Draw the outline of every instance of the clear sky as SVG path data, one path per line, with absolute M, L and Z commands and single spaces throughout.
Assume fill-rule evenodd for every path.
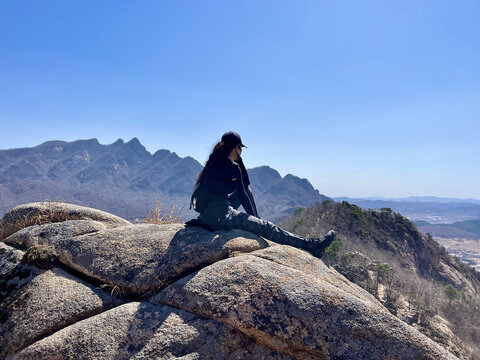
M 137 137 L 151 153 L 159 149 L 168 149 L 182 156 L 191 156 L 204 163 L 213 145 L 226 130 L 238 131 L 248 147 L 243 155 L 247 167 L 269 165 L 284 175 L 290 173 L 309 179 L 320 192 L 330 196 L 374 196 L 397 197 L 415 195 L 480 198 L 480 1 L 459 0 L 345 1 L 262 0 L 240 1 L 175 1 L 1 0 L 0 5 L 0 149 L 34 146 L 48 140 L 76 140 L 96 137 L 103 144 Z

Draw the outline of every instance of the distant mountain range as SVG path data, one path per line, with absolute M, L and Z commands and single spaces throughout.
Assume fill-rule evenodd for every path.
M 358 198 L 354 198 L 342 197 L 335 198 L 336 201 L 341 201 L 345 200 L 350 202 L 356 200 L 362 200 L 377 201 L 375 200 L 383 201 L 406 202 L 414 202 L 445 203 L 467 203 L 480 204 L 480 200 L 475 199 L 471 198 L 464 199 L 439 197 L 431 196 L 409 196 L 411 197 L 395 198 L 373 197 Z
M 428 196 L 424 197 L 411 197 L 394 199 L 376 198 L 354 198 L 342 197 L 334 198 L 335 201 L 346 201 L 366 209 L 374 209 L 389 208 L 403 215 L 413 221 L 425 221 L 431 224 L 447 224 L 455 222 L 480 219 L 480 201 L 473 199 L 440 198 Z
M 416 221 L 414 222 L 417 227 L 421 232 L 425 233 L 429 233 L 435 237 L 447 238 L 462 239 L 467 239 L 480 240 L 480 220 L 467 220 L 469 221 L 456 222 L 449 224 L 431 224 L 425 221 Z
M 149 153 L 136 137 L 125 143 L 121 138 L 109 145 L 101 145 L 97 139 L 79 140 L 71 142 L 59 141 L 49 141 L 31 148 L 0 150 L 0 214 L 21 203 L 50 199 L 55 202 L 60 200 L 101 209 L 131 220 L 144 217 L 157 198 L 163 203 L 165 213 L 169 211 L 171 205 L 175 205 L 177 210 L 183 209 L 182 213 L 186 219 L 196 214 L 187 208 L 194 183 L 203 166 L 191 157 L 180 158 L 176 153 L 166 150 L 159 150 L 153 154 Z M 247 170 L 260 215 L 264 218 L 274 221 L 278 221 L 292 213 L 297 207 L 304 207 L 330 198 L 319 193 L 308 181 L 289 174 L 282 178 L 277 171 L 267 166 Z

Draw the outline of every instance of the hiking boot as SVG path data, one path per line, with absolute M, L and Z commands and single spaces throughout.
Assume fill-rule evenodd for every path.
M 308 250 L 310 252 L 315 256 L 319 258 L 322 256 L 325 251 L 331 244 L 335 238 L 335 231 L 331 230 L 322 238 L 324 239 L 316 238 L 310 238 L 306 239 L 306 243 L 304 249 Z

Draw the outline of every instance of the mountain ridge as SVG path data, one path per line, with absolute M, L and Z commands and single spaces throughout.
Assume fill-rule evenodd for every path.
M 144 217 L 155 204 L 155 199 L 159 198 L 165 206 L 174 205 L 185 216 L 196 216 L 188 207 L 192 187 L 203 166 L 191 156 L 182 157 L 168 149 L 159 149 L 152 154 L 143 146 L 138 138 L 135 137 L 126 142 L 120 138 L 111 144 L 103 145 L 95 138 L 71 141 L 53 140 L 31 147 L 0 150 L 0 214 L 20 202 L 40 201 L 46 199 L 59 200 L 97 208 L 107 211 L 131 220 Z M 314 202 L 329 199 L 319 193 L 308 181 L 289 174 L 282 178 L 277 171 L 266 166 L 248 169 L 253 191 L 261 216 L 272 221 L 277 221 L 287 216 L 297 207 L 310 205 Z

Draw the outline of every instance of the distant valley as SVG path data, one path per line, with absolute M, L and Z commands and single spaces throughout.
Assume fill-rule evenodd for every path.
M 333 199 L 336 201 L 346 201 L 366 209 L 373 209 L 390 208 L 395 211 L 400 213 L 412 221 L 425 221 L 431 224 L 447 224 L 461 221 L 476 220 L 480 220 L 480 201 L 473 199 L 465 199 L 426 197 L 412 197 L 396 199 L 368 198 L 357 198 L 339 197 Z
M 436 241 L 446 248 L 449 253 L 458 257 L 466 263 L 480 271 L 480 201 L 473 199 L 440 198 L 432 197 L 410 197 L 399 199 L 387 199 L 377 198 L 369 199 L 335 198 L 336 201 L 347 201 L 365 209 L 373 209 L 390 208 L 414 222 L 420 232 L 431 234 Z
M 421 233 L 430 233 L 436 241 L 445 247 L 449 253 L 458 257 L 465 262 L 479 271 L 480 271 L 480 220 L 468 220 L 470 221 L 458 222 L 450 224 L 430 224 L 424 221 L 415 222 L 415 224 Z

